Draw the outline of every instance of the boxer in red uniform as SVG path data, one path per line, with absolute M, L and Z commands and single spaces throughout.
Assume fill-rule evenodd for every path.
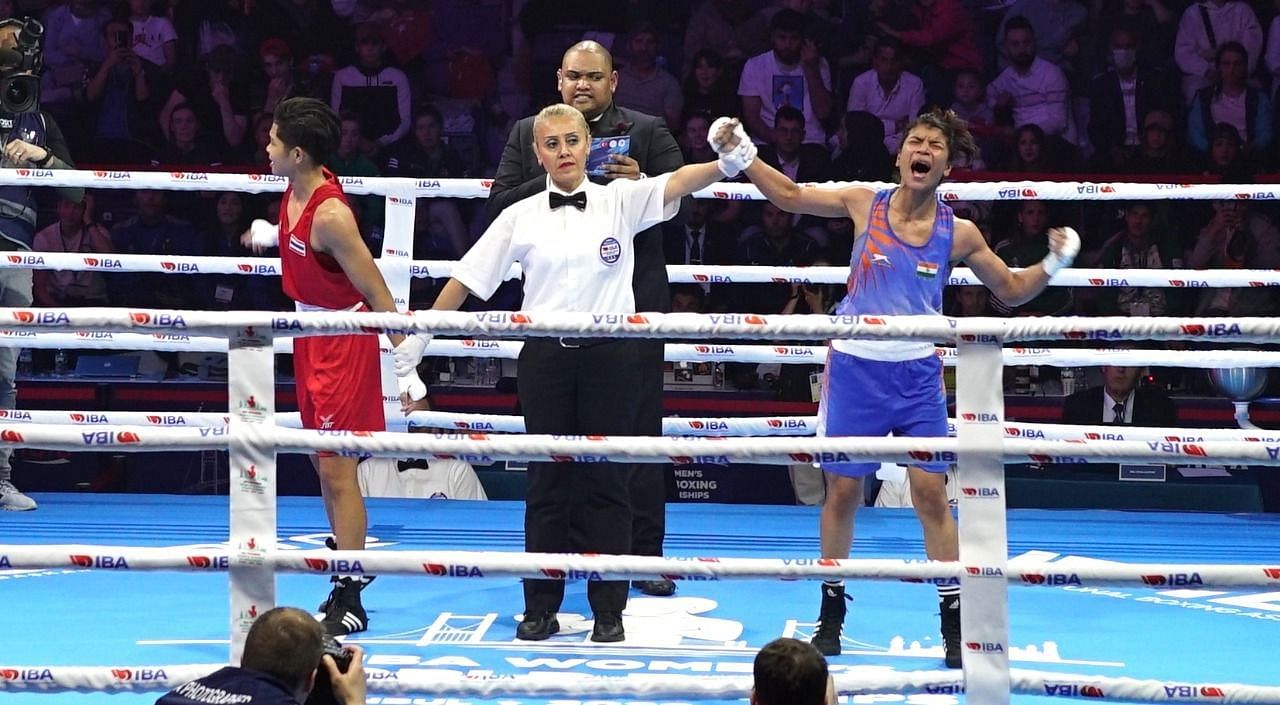
M 394 300 L 359 233 L 354 215 L 334 174 L 323 166 L 336 150 L 341 126 L 337 114 L 324 103 L 306 97 L 283 100 L 276 108 L 267 151 L 273 173 L 290 181 L 281 205 L 278 227 L 257 221 L 243 239 L 257 250 L 280 243 L 283 288 L 301 311 L 395 311 Z M 296 392 L 304 428 L 322 430 L 385 431 L 377 335 L 362 334 L 295 338 L 294 350 Z M 319 476 L 326 511 L 338 550 L 363 550 L 368 518 L 357 482 L 357 459 L 319 451 L 313 459 Z M 334 587 L 325 603 L 322 623 L 332 636 L 366 630 L 367 618 L 359 593 L 372 578 L 360 576 L 333 576 Z M 405 412 L 426 392 L 415 371 L 398 378 Z M 389 335 L 393 345 L 401 343 L 402 335 Z

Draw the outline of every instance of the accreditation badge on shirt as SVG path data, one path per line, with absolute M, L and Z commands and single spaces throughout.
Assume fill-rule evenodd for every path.
M 598 254 L 600 259 L 604 264 L 612 266 L 618 262 L 621 256 L 621 244 L 618 239 L 612 236 L 606 236 L 600 243 L 598 250 Z

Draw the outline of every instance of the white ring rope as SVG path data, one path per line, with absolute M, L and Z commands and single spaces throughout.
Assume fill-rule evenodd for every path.
M 1201 342 L 1242 342 L 1273 343 L 1280 334 L 1280 318 L 1256 317 L 1214 318 L 1049 317 L 991 318 L 948 318 L 940 316 L 902 316 L 613 313 L 609 314 L 505 311 L 463 312 L 419 311 L 414 313 L 292 312 L 133 310 L 88 307 L 64 309 L 0 309 L 0 319 L 13 329 L 140 331 L 169 334 L 222 334 L 229 329 L 271 330 L 275 335 L 287 336 L 411 330 L 449 335 L 648 338 L 697 337 L 814 339 L 857 338 L 989 344 L 1048 340 L 1109 341 L 1132 339 Z
M 836 462 L 889 462 L 909 465 L 924 462 L 957 462 L 958 441 L 953 438 L 853 437 L 632 437 L 524 435 L 492 435 L 476 432 L 420 433 L 320 431 L 251 424 L 242 429 L 245 439 L 258 445 L 273 445 L 281 452 L 309 453 L 327 451 L 349 456 L 410 457 L 457 459 L 486 464 L 502 460 L 531 460 L 545 462 L 727 464 L 737 461 L 778 465 Z M 1081 464 L 1092 462 L 1134 462 L 1218 463 L 1272 466 L 1280 464 L 1280 447 L 1258 432 L 1237 440 L 1183 440 L 1195 436 L 1164 433 L 1164 440 L 1112 440 L 1112 434 L 1087 439 L 1055 440 L 1017 436 L 1005 439 L 998 449 L 1006 463 Z M 228 443 L 229 427 L 99 427 L 29 424 L 0 425 L 0 444 L 55 450 L 88 450 L 122 452 L 221 449 Z
M 1016 561 L 1003 567 L 920 560 L 874 559 L 796 559 L 559 554 L 485 551 L 307 551 L 289 550 L 267 551 L 241 547 L 233 551 L 202 548 L 142 548 L 122 545 L 0 545 L 0 557 L 15 570 L 70 568 L 108 570 L 219 572 L 241 563 L 268 564 L 280 572 L 328 574 L 339 573 L 425 576 L 439 578 L 522 578 L 594 580 L 668 579 L 675 581 L 854 579 L 954 585 L 964 573 L 1004 578 L 1010 583 L 1035 587 L 1134 585 L 1156 588 L 1185 587 L 1280 587 L 1280 567 L 1240 564 L 1186 564 Z
M 13 252 L 0 257 L 0 269 L 32 269 L 112 273 L 133 272 L 185 275 L 193 274 L 280 275 L 279 258 L 128 254 L 94 254 L 51 252 Z M 1280 271 L 1236 269 L 1065 269 L 1053 277 L 1050 286 L 1085 287 L 1147 287 L 1170 288 L 1256 287 L 1280 286 Z M 844 267 L 785 267 L 730 265 L 667 265 L 669 282 L 676 283 L 718 284 L 791 283 L 844 285 L 849 270 Z M 457 262 L 445 260 L 414 260 L 409 263 L 409 275 L 416 278 L 444 278 L 450 275 Z M 968 268 L 956 268 L 948 280 L 948 286 L 983 284 Z M 505 279 L 517 279 L 522 276 L 521 267 L 513 265 Z
M 753 683 L 749 676 L 701 676 L 642 674 L 611 676 L 563 673 L 489 677 L 438 669 L 404 668 L 394 672 L 378 668 L 367 668 L 369 692 L 406 694 L 419 693 L 439 696 L 500 697 L 513 695 L 715 699 L 745 698 Z M 1280 687 L 1224 683 L 1197 683 L 1121 678 L 1016 669 L 1010 669 L 1014 694 L 1078 697 L 1116 702 L 1210 702 L 1274 705 L 1280 703 Z M 0 665 L 0 691 L 27 692 L 106 691 L 110 692 L 167 690 L 222 668 L 224 664 L 142 666 L 128 665 L 85 667 Z M 843 695 L 912 694 L 958 695 L 964 693 L 963 679 L 956 671 L 912 671 L 904 673 L 833 673 L 837 693 Z
M 1108 365 L 1129 366 L 1161 366 L 1214 369 L 1232 367 L 1280 367 L 1280 352 L 1261 350 L 1171 350 L 1039 347 L 1011 346 L 1003 350 L 1005 365 L 1044 365 L 1060 367 L 1079 367 Z M 39 349 L 89 348 L 93 349 L 207 352 L 225 353 L 228 346 L 224 337 L 158 333 L 153 334 L 97 331 L 68 332 L 45 332 L 28 329 L 0 328 L 0 344 Z M 664 347 L 664 360 L 670 362 L 737 362 L 742 363 L 825 364 L 829 349 L 827 345 L 770 345 L 730 343 L 700 344 L 667 343 Z M 524 345 L 522 341 L 476 339 L 451 339 L 435 338 L 428 345 L 425 355 L 443 357 L 487 357 L 517 360 Z M 959 360 L 955 347 L 939 347 L 936 352 L 946 366 L 955 366 Z M 273 342 L 275 353 L 288 354 L 293 350 L 292 338 L 277 338 Z
M 1116 440 L 1193 443 L 1216 441 L 1280 444 L 1280 432 L 1260 429 L 1206 428 L 1183 427 L 1167 428 L 1102 425 L 1097 426 L 1015 422 L 1007 421 L 1002 425 L 1005 438 L 1015 439 L 1089 442 Z M 0 423 L 20 423 L 38 425 L 73 425 L 77 427 L 114 426 L 225 428 L 231 419 L 228 414 L 212 412 L 133 411 L 6 410 L 0 409 Z M 663 418 L 663 437 L 675 438 L 695 436 L 716 438 L 785 436 L 814 437 L 817 416 L 707 417 L 672 417 Z M 456 433 L 471 432 L 525 434 L 524 420 L 521 416 L 433 411 L 416 411 L 407 416 L 410 428 L 451 429 Z M 282 428 L 302 429 L 301 418 L 297 412 L 275 413 L 275 424 Z M 948 436 L 956 436 L 956 419 L 948 419 Z
M 964 183 L 947 183 L 937 196 L 943 201 L 1022 200 L 1087 200 L 1091 201 L 1156 200 L 1275 200 L 1280 187 L 1270 184 L 1241 184 L 1003 181 Z M 39 187 L 66 186 L 93 188 L 199 191 L 283 192 L 286 179 L 275 175 L 186 172 L 56 170 L 21 168 L 0 170 L 0 183 Z M 339 180 L 347 194 L 385 194 L 405 190 L 418 197 L 451 198 L 488 198 L 493 179 L 422 179 L 340 176 Z M 696 193 L 694 197 L 727 200 L 763 200 L 763 196 L 754 185 L 741 183 L 718 183 Z M 830 189 L 859 184 L 876 190 L 896 186 L 888 182 L 827 182 L 804 184 L 809 187 Z

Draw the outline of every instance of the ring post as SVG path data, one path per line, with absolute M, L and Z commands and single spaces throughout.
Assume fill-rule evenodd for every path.
M 390 180 L 385 199 L 385 220 L 381 253 L 376 262 L 390 291 L 398 311 L 409 312 L 409 303 L 413 244 L 416 210 L 416 195 L 415 180 L 398 178 Z M 383 405 L 388 431 L 407 431 L 407 422 L 400 410 L 398 385 L 394 371 L 390 340 L 383 332 L 379 337 Z
M 275 403 L 273 337 L 269 326 L 244 326 L 229 331 L 228 371 L 229 453 L 229 551 L 230 555 L 229 576 L 231 628 L 230 663 L 239 663 L 248 631 L 257 615 L 275 606 L 275 568 L 265 559 L 276 550 L 277 520 L 276 495 L 276 449 L 270 438 L 275 428 L 272 407 Z
M 1006 705 L 1010 702 L 1009 641 L 1006 576 L 1008 555 L 1005 503 L 1003 433 L 1004 414 L 1002 349 L 1000 336 L 993 335 L 990 325 L 958 319 L 956 414 L 958 446 L 959 526 L 960 560 L 966 571 L 961 576 L 962 596 L 961 621 L 966 694 L 969 702 L 997 705 Z

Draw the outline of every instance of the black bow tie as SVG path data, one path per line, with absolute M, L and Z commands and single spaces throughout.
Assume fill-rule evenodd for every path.
M 584 192 L 578 192 L 571 195 L 567 196 L 554 192 L 549 192 L 549 203 L 552 211 L 566 205 L 572 205 L 580 211 L 584 211 L 587 204 L 587 194 Z
M 410 469 L 429 469 L 429 461 L 424 458 L 411 458 L 413 459 L 402 460 L 397 462 L 397 468 L 400 473 Z

